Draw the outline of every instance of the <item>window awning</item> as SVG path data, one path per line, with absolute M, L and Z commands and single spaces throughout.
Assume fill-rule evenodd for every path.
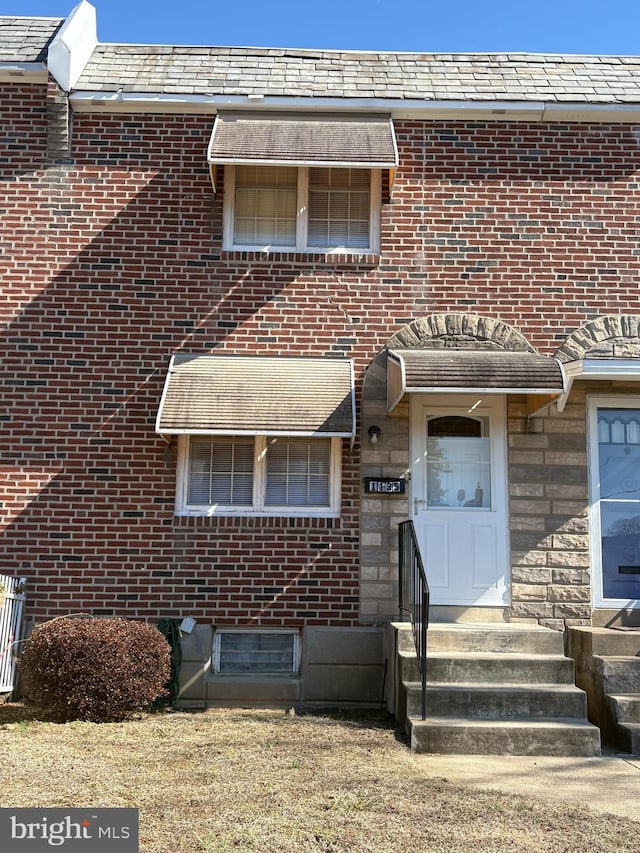
M 566 390 L 562 365 L 557 359 L 528 352 L 452 349 L 434 350 L 426 349 L 389 350 L 387 364 L 387 382 L 388 410 L 392 411 L 406 393 L 472 393 L 495 394 L 522 394 L 555 398 Z
M 622 359 L 611 358 L 607 359 L 593 359 L 587 358 L 566 363 L 562 366 L 567 378 L 565 391 L 558 401 L 558 408 L 560 412 L 564 411 L 573 383 L 576 379 L 610 381 L 640 381 L 640 358 Z
M 309 114 L 273 113 L 220 112 L 216 117 L 208 149 L 208 163 L 213 164 L 293 165 L 309 166 L 377 168 L 395 170 L 398 165 L 398 154 L 393 124 L 390 116 Z
M 256 434 L 302 436 L 330 436 L 353 437 L 355 432 L 354 370 L 352 360 L 315 357 L 253 357 L 249 356 L 177 354 L 171 359 L 157 417 L 156 431 L 164 435 L 187 434 Z

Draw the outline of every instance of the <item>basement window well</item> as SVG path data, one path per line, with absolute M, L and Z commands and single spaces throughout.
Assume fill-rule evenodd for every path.
M 238 629 L 216 631 L 214 636 L 213 655 L 213 668 L 216 673 L 225 674 L 297 674 L 300 663 L 300 634 L 296 631 L 253 631 Z

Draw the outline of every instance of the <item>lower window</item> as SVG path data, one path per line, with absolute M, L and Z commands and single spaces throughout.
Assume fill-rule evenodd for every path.
M 215 672 L 231 674 L 293 674 L 298 672 L 300 660 L 300 635 L 294 631 L 270 631 L 222 630 L 214 634 L 213 667 Z
M 594 599 L 596 606 L 618 608 L 623 607 L 638 608 L 640 601 L 640 403 L 623 397 L 603 397 L 590 399 L 591 473 L 591 518 L 594 576 Z
M 186 436 L 181 439 L 180 460 L 178 470 L 177 514 L 252 514 L 275 515 L 337 515 L 339 510 L 340 455 L 341 441 L 335 438 L 310 438 L 262 436 Z

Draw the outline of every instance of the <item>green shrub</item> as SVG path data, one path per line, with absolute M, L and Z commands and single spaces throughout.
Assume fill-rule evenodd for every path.
M 170 646 L 160 632 L 150 625 L 124 619 L 63 617 L 44 624 L 33 631 L 24 648 L 21 669 L 22 684 L 26 695 L 48 718 L 56 721 L 83 720 L 96 722 L 121 721 L 146 708 L 158 697 L 166 694 L 165 685 L 170 675 Z

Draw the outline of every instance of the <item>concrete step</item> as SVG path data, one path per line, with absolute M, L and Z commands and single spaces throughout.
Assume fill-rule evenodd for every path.
M 412 717 L 409 722 L 412 751 L 420 753 L 574 756 L 600 756 L 600 734 L 598 728 L 585 721 L 573 719 L 503 720 L 474 720 L 430 717 L 425 721 Z
M 455 653 L 429 651 L 428 655 L 427 668 L 428 683 L 461 682 L 538 684 L 544 683 L 574 684 L 574 664 L 572 660 L 560 655 L 506 654 L 461 652 Z M 415 654 L 400 653 L 400 673 L 403 681 L 420 681 L 418 663 Z
M 569 643 L 570 647 L 580 646 L 582 655 L 615 656 L 640 656 L 640 630 L 626 631 L 595 627 L 586 627 L 574 626 L 569 633 Z
M 622 748 L 634 755 L 640 756 L 640 723 L 623 722 L 616 725 L 617 733 L 616 741 Z
M 615 694 L 616 695 L 606 694 L 604 698 L 609 710 L 611 729 L 607 732 L 621 748 L 635 755 L 640 755 L 640 692 L 637 693 Z
M 572 685 L 464 684 L 428 684 L 426 698 L 427 714 L 438 717 L 497 720 L 523 720 L 527 718 L 586 718 L 587 710 L 585 693 Z M 408 716 L 418 716 L 421 711 L 421 684 L 414 682 L 405 684 Z
M 471 623 L 435 623 L 429 626 L 427 640 L 428 653 L 437 652 L 513 653 L 564 655 L 563 633 L 536 625 L 505 623 L 475 625 Z
M 600 727 L 604 737 L 624 750 L 640 755 L 640 630 L 617 630 L 600 627 L 575 626 L 568 630 L 568 653 L 576 662 L 576 683 L 588 693 L 589 718 Z
M 628 693 L 640 692 L 640 657 L 618 656 L 599 656 L 594 656 L 594 662 L 602 677 L 602 689 L 605 694 Z
M 619 723 L 640 723 L 640 693 L 629 693 L 627 694 L 607 694 L 605 698 L 614 717 Z
M 415 647 L 411 624 L 407 622 L 403 623 L 393 623 L 391 628 L 396 629 L 396 634 L 397 650 L 400 652 L 415 653 Z
M 470 623 L 436 623 L 429 626 L 427 669 L 428 682 L 426 699 L 427 721 L 420 720 L 421 688 L 411 631 L 402 627 L 401 651 L 398 655 L 398 673 L 402 683 L 398 707 L 411 735 L 412 750 L 422 752 L 491 754 L 600 755 L 600 731 L 587 721 L 586 694 L 574 685 L 574 661 L 565 657 L 563 634 L 536 625 L 505 623 L 476 624 Z

